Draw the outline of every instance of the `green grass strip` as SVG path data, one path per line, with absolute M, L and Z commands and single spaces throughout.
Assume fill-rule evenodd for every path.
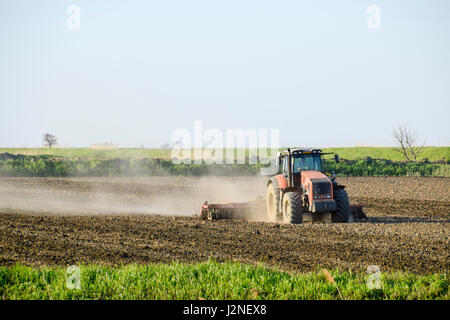
M 259 266 L 230 262 L 218 262 L 210 261 L 194 264 L 173 263 L 169 264 L 127 265 L 114 267 L 95 265 L 80 265 L 80 282 L 70 282 L 73 284 L 80 283 L 80 289 L 69 289 L 66 281 L 77 273 L 67 273 L 65 267 L 48 268 L 50 267 L 36 268 L 20 265 L 9 267 L 0 267 L 0 297 L 4 299 L 268 299 L 342 299 L 362 299 L 449 299 L 449 280 L 447 274 L 422 275 L 392 272 L 380 274 L 380 289 L 370 289 L 367 284 L 370 275 L 363 273 L 341 272 L 337 270 L 330 270 L 336 284 L 328 281 L 320 269 L 311 273 L 291 274 Z

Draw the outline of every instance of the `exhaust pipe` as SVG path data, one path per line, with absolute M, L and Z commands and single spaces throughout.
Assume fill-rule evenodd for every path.
M 292 163 L 291 152 L 290 148 L 287 148 L 288 154 L 288 183 L 288 187 L 292 187 L 293 186 L 292 179 L 292 175 L 291 171 L 292 167 L 291 161 Z

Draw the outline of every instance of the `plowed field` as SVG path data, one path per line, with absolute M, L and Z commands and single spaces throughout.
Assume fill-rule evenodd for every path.
M 6 178 L 0 179 L 0 265 L 10 265 L 19 262 L 30 265 L 66 265 L 80 263 L 116 264 L 181 261 L 186 262 L 204 261 L 211 257 L 220 260 L 234 260 L 253 263 L 261 263 L 290 271 L 311 271 L 319 267 L 349 269 L 356 271 L 364 270 L 370 265 L 378 265 L 382 271 L 399 270 L 421 273 L 449 272 L 450 202 L 450 178 L 340 178 L 339 182 L 346 185 L 352 203 L 363 203 L 370 220 L 360 223 L 287 225 L 264 222 L 264 212 L 254 221 L 234 220 L 209 222 L 193 217 L 198 212 L 203 199 L 212 202 L 247 201 L 265 194 L 264 178 L 166 178 Z

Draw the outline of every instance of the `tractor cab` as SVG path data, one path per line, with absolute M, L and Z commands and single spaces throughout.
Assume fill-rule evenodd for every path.
M 301 173 L 302 171 L 311 170 L 322 172 L 322 156 L 324 153 L 319 149 L 296 149 L 294 150 L 289 150 L 286 152 L 279 154 L 279 162 L 282 167 L 282 174 L 285 176 L 289 176 L 293 174 Z
M 297 173 L 306 170 L 313 170 L 317 171 L 322 172 L 322 161 L 321 154 L 322 156 L 321 150 L 315 149 L 317 150 L 295 150 L 291 151 L 292 165 L 292 173 Z M 283 172 L 287 172 L 287 171 L 288 165 L 289 157 L 284 157 Z

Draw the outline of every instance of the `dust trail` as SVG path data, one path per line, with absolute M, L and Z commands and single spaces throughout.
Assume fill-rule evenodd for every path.
M 254 200 L 265 195 L 265 177 L 203 177 L 199 178 L 187 177 L 112 178 L 91 178 L 0 178 L 0 208 L 2 212 L 12 210 L 24 212 L 43 213 L 67 215 L 80 214 L 146 214 L 179 215 L 190 216 L 198 212 L 203 201 L 207 200 L 211 203 L 243 202 Z

